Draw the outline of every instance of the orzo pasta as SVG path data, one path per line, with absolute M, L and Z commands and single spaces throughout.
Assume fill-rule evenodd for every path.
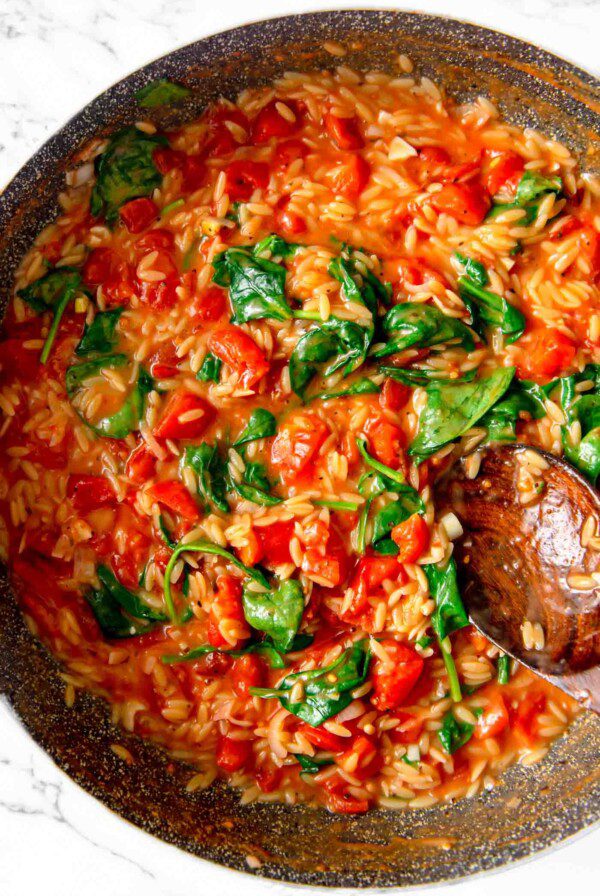
M 436 517 L 435 480 L 461 453 L 476 477 L 482 445 L 516 439 L 565 455 L 594 481 L 600 470 L 598 185 L 580 171 L 566 148 L 538 133 L 504 124 L 488 99 L 457 107 L 405 61 L 398 75 L 356 73 L 342 65 L 331 73 L 287 74 L 272 86 L 244 91 L 235 103 L 223 100 L 193 122 L 165 134 L 143 121 L 91 145 L 67 180 L 59 217 L 41 233 L 20 266 L 0 348 L 2 538 L 22 607 L 31 626 L 63 665 L 69 705 L 83 687 L 111 701 L 114 720 L 193 765 L 188 791 L 207 787 L 220 775 L 242 790 L 243 801 L 308 801 L 347 814 L 373 807 L 425 807 L 488 789 L 508 765 L 540 759 L 577 711 L 572 700 L 509 661 L 469 625 L 456 585 L 452 543 L 462 530 L 454 514 Z M 544 471 L 523 469 L 523 501 L 535 500 Z M 163 82 L 159 96 L 147 87 L 140 102 L 149 108 L 172 95 Z M 534 645 L 544 637 L 530 624 L 525 634 Z M 599 521 L 590 521 L 584 537 L 595 540 Z M 116 744 L 115 754 L 132 763 L 132 753 Z

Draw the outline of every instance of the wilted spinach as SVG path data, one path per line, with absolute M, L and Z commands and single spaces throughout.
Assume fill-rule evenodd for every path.
M 464 267 L 465 276 L 478 286 L 483 287 L 488 286 L 489 278 L 486 268 L 482 263 L 475 259 L 466 256 L 456 251 L 454 255 L 459 262 Z
M 424 348 L 455 341 L 468 352 L 473 350 L 475 344 L 470 329 L 458 319 L 450 317 L 435 307 L 423 304 L 406 302 L 395 306 L 388 311 L 381 321 L 381 326 L 384 336 L 388 337 L 387 342 L 371 353 L 378 358 L 401 352 L 412 347 Z
M 153 389 L 153 381 L 146 371 L 140 366 L 136 382 L 124 401 L 120 409 L 113 414 L 103 418 L 93 424 L 75 408 L 75 412 L 86 425 L 99 436 L 118 439 L 124 438 L 131 432 L 137 430 L 144 411 L 146 395 Z M 117 369 L 129 364 L 129 359 L 123 353 L 99 357 L 67 368 L 65 376 L 65 384 L 67 393 L 72 402 L 79 389 L 84 388 L 86 381 L 101 374 L 104 368 Z
M 245 428 L 234 443 L 234 447 L 238 447 L 259 439 L 268 438 L 275 435 L 277 426 L 275 416 L 269 411 L 262 408 L 257 408 L 251 415 Z
M 317 727 L 350 704 L 352 700 L 351 692 L 366 680 L 370 661 L 370 652 L 365 641 L 356 644 L 349 648 L 337 659 L 326 667 L 293 673 L 285 677 L 277 688 L 250 688 L 250 694 L 264 698 L 277 698 L 283 707 L 313 727 Z M 290 702 L 290 692 L 297 681 L 302 683 L 304 692 L 302 699 L 294 703 Z
M 344 377 L 349 375 L 364 363 L 373 333 L 373 326 L 364 327 L 356 323 L 335 318 L 330 318 L 318 326 L 311 329 L 299 339 L 291 355 L 289 365 L 291 386 L 294 392 L 304 399 L 307 387 L 320 369 L 321 375 L 326 378 L 340 369 Z
M 231 487 L 244 499 L 260 506 L 275 506 L 281 503 L 283 499 L 271 493 L 271 486 L 263 464 L 256 462 L 247 462 L 244 471 L 242 480 L 237 480 L 233 475 L 233 470 L 229 469 Z
M 546 395 L 542 387 L 531 381 L 514 379 L 502 399 L 491 408 L 480 421 L 480 425 L 488 430 L 487 442 L 510 442 L 516 440 L 516 423 L 522 412 L 527 412 L 533 420 L 540 419 L 546 415 L 545 404 Z
M 565 457 L 595 485 L 600 475 L 600 364 L 588 364 L 582 373 L 562 378 L 557 382 L 560 388 L 560 400 L 566 422 L 562 429 L 562 440 Z M 575 421 L 579 423 L 581 428 L 581 438 L 579 442 L 573 441 L 569 429 Z M 591 390 L 582 394 L 576 392 L 576 385 L 590 379 L 594 384 Z
M 514 367 L 496 369 L 490 376 L 467 383 L 433 383 L 426 387 L 427 403 L 420 417 L 418 434 L 409 449 L 409 454 L 416 457 L 424 458 L 435 452 L 444 445 L 458 438 L 473 426 L 491 409 L 507 390 L 515 373 Z
M 457 720 L 451 710 L 445 714 L 442 722 L 442 726 L 438 733 L 438 736 L 444 750 L 449 754 L 453 754 L 470 740 L 474 732 L 474 725 L 469 723 Z
M 80 341 L 75 350 L 75 354 L 81 356 L 110 353 L 118 341 L 115 331 L 124 308 L 119 307 L 97 313 L 90 324 L 86 324 Z
M 240 323 L 267 318 L 283 321 L 292 318 L 292 311 L 285 297 L 286 270 L 283 266 L 263 257 L 259 253 L 265 241 L 253 247 L 232 247 L 218 254 L 213 261 L 214 270 L 213 281 L 219 285 L 229 289 L 229 296 L 233 312 L 231 320 L 235 323 Z M 279 245 L 275 241 L 281 238 L 273 237 L 269 245 Z
M 488 326 L 498 328 L 506 337 L 506 342 L 510 344 L 516 341 L 524 332 L 526 323 L 525 317 L 520 311 L 501 296 L 479 286 L 468 277 L 464 276 L 459 278 L 458 283 L 459 293 L 471 316 L 471 326 L 485 339 L 485 331 Z
M 217 383 L 219 382 L 222 365 L 222 361 L 211 353 L 209 352 L 205 356 L 202 364 L 196 375 L 196 378 L 201 381 L 207 382 L 211 381 Z
M 319 399 L 325 401 L 338 398 L 366 394 L 376 394 L 380 391 L 380 387 L 375 384 L 372 380 L 367 377 L 361 377 L 350 386 L 345 389 L 329 392 L 321 392 L 311 396 L 308 400 L 311 401 Z
M 61 319 L 69 303 L 81 288 L 81 279 L 79 271 L 72 267 L 65 267 L 51 271 L 17 292 L 18 296 L 30 306 L 38 314 L 48 311 L 52 312 L 53 318 L 40 355 L 40 363 L 45 364 L 48 359 L 57 334 Z
M 165 79 L 160 79 L 146 85 L 134 94 L 140 106 L 144 108 L 153 108 L 180 103 L 190 95 L 190 90 L 182 85 Z
M 168 616 L 150 607 L 136 595 L 122 586 L 108 567 L 101 565 L 96 569 L 101 588 L 88 591 L 86 598 L 104 635 L 113 638 L 124 638 L 143 633 L 151 626 L 147 623 L 165 622 Z
M 475 378 L 477 371 L 474 369 L 466 372 L 462 375 L 457 377 L 450 377 L 446 371 L 426 368 L 398 368 L 391 366 L 387 366 L 381 365 L 378 371 L 388 377 L 411 387 L 420 386 L 426 386 L 433 382 L 448 382 L 452 384 L 470 382 Z
M 225 513 L 230 509 L 226 497 L 226 464 L 220 454 L 218 444 L 211 445 L 204 442 L 194 446 L 187 446 L 183 459 L 183 464 L 192 468 L 198 477 L 198 490 L 208 505 L 211 505 Z
M 117 132 L 109 139 L 106 149 L 95 159 L 96 182 L 93 188 L 90 203 L 91 215 L 98 216 L 103 213 L 108 224 L 113 225 L 117 220 L 120 207 L 130 200 L 150 195 L 155 188 L 161 184 L 162 177 L 153 160 L 153 153 L 157 148 L 168 144 L 165 138 L 156 134 L 152 135 L 146 134 L 134 127 L 128 127 Z
M 469 624 L 468 617 L 461 598 L 458 586 L 456 564 L 452 556 L 445 565 L 435 564 L 427 564 L 423 568 L 428 580 L 431 596 L 437 608 L 431 617 L 432 628 L 436 634 L 449 679 L 450 691 L 453 700 L 458 703 L 461 699 L 461 690 L 457 672 L 452 656 L 445 639 L 451 634 Z
M 519 221 L 519 225 L 528 226 L 534 222 L 537 217 L 540 199 L 549 193 L 561 194 L 562 186 L 562 179 L 558 176 L 546 177 L 538 172 L 527 170 L 522 176 L 517 187 L 515 198 L 512 202 L 494 204 L 488 215 L 488 219 L 492 219 L 505 211 L 517 208 L 524 210 L 525 214 Z
M 246 586 L 243 591 L 243 607 L 245 619 L 253 628 L 266 633 L 278 651 L 285 653 L 290 650 L 300 625 L 304 609 L 304 595 L 300 583 L 296 580 L 289 580 L 282 581 L 276 589 L 261 593 Z

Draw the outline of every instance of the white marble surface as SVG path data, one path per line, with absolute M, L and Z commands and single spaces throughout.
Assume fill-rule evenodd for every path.
M 265 0 L 253 5 L 232 0 L 209 3 L 204 0 L 0 0 L 0 184 L 5 184 L 32 152 L 63 122 L 108 85 L 148 61 L 194 39 L 255 19 L 318 8 L 386 6 L 385 0 L 353 4 L 328 0 Z M 129 896 L 135 892 L 150 896 L 189 896 L 203 891 L 229 895 L 242 886 L 246 894 L 291 893 L 288 887 L 238 875 L 197 860 L 151 838 L 115 817 L 69 781 L 29 739 L 0 701 L 0 894 L 20 895 L 38 892 L 48 896 Z M 477 21 L 535 42 L 599 74 L 600 0 L 506 0 L 484 3 L 479 0 L 435 0 L 431 2 L 395 4 Z M 489 896 L 513 891 L 563 894 L 576 886 L 579 892 L 597 892 L 600 845 L 599 830 L 535 860 L 487 878 L 458 883 L 451 891 L 462 896 L 473 896 L 483 890 Z

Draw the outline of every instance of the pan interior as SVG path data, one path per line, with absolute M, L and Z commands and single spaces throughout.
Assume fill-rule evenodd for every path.
M 598 821 L 600 814 L 600 721 L 589 713 L 582 716 L 543 762 L 533 767 L 511 769 L 497 788 L 478 799 L 427 810 L 404 812 L 373 811 L 360 817 L 336 817 L 301 806 L 262 805 L 240 806 L 236 794 L 220 784 L 203 793 L 185 794 L 190 769 L 173 763 L 159 750 L 110 726 L 106 704 L 86 695 L 78 696 L 74 709 L 66 708 L 55 662 L 34 641 L 24 625 L 4 575 L 0 595 L 0 688 L 33 737 L 75 781 L 113 810 L 153 834 L 197 855 L 248 872 L 247 856 L 254 856 L 260 863 L 256 873 L 288 881 L 339 886 L 404 886 L 447 880 L 502 865 L 556 843 Z M 179 117 L 188 119 L 221 94 L 233 98 L 242 88 L 270 81 L 284 71 L 332 67 L 338 62 L 323 49 L 323 41 L 335 39 L 350 48 L 343 62 L 353 68 L 395 71 L 398 52 L 408 54 L 419 74 L 428 74 L 460 100 L 488 94 L 499 106 L 507 119 L 520 126 L 534 126 L 566 142 L 577 153 L 584 168 L 599 168 L 600 86 L 596 80 L 556 57 L 501 34 L 448 19 L 396 12 L 354 11 L 292 16 L 247 26 L 194 43 L 138 71 L 96 99 L 43 147 L 8 186 L 0 202 L 0 299 L 5 309 L 15 266 L 38 231 L 56 215 L 56 198 L 65 172 L 80 147 L 92 136 L 140 117 L 133 95 L 146 82 L 165 77 L 180 80 L 194 91 Z M 116 740 L 127 746 L 137 761 L 126 767 L 108 747 Z M 175 123 L 174 112 L 167 112 L 160 123 Z

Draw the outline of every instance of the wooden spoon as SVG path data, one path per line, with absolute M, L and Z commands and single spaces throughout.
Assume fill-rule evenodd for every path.
M 513 444 L 485 449 L 477 476 L 469 478 L 472 461 L 465 459 L 455 464 L 437 485 L 436 500 L 439 512 L 454 510 L 465 532 L 454 544 L 464 604 L 474 625 L 499 648 L 591 709 L 600 712 L 600 520 L 600 498 L 597 491 L 566 461 L 528 446 Z M 523 623 L 540 623 L 545 637 L 542 649 L 524 645 Z M 583 525 L 591 515 L 595 525 L 586 524 L 586 547 L 581 543 Z

